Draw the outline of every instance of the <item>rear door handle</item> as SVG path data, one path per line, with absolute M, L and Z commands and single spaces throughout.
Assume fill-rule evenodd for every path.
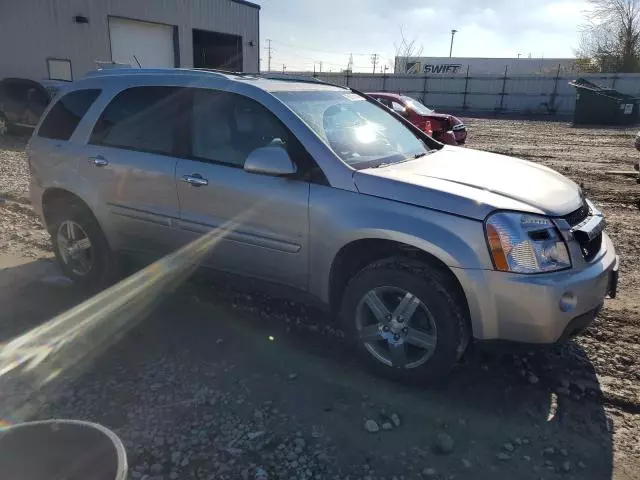
M 101 155 L 98 155 L 94 157 L 89 157 L 89 161 L 98 167 L 103 167 L 108 165 L 109 164 L 108 160 Z
M 182 176 L 182 181 L 188 183 L 193 186 L 199 187 L 208 185 L 208 180 L 200 175 L 200 174 L 195 173 L 191 175 L 186 175 Z

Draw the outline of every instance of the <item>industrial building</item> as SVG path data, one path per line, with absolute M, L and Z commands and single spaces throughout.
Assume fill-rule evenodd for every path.
M 510 75 L 529 75 L 533 74 L 546 75 L 560 73 L 571 73 L 575 71 L 576 58 L 490 58 L 468 57 L 395 57 L 395 74 L 444 75 L 466 75 L 467 71 L 474 75 L 502 75 L 506 73 Z
M 73 80 L 102 64 L 120 64 L 147 67 L 181 67 L 216 68 L 236 71 L 259 72 L 259 6 L 245 0 L 0 0 L 0 77 L 20 77 L 32 79 Z

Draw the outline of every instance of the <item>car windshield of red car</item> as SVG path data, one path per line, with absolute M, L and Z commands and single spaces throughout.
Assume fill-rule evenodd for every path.
M 410 108 L 418 114 L 421 115 L 430 115 L 434 113 L 434 111 L 427 107 L 417 100 L 412 98 L 403 96 L 402 99 L 406 106 Z

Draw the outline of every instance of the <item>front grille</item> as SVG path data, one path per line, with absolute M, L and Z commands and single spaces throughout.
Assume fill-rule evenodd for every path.
M 573 227 L 579 224 L 585 220 L 589 215 L 590 211 L 589 207 L 584 199 L 582 205 L 582 206 L 576 210 L 566 215 L 562 218 L 568 222 L 571 227 Z
M 592 213 L 590 208 L 585 199 L 581 206 L 581 207 L 561 218 L 567 221 L 572 228 L 576 227 L 585 221 Z M 602 234 L 600 234 L 592 240 L 584 242 L 579 242 L 581 251 L 584 258 L 587 262 L 592 260 L 599 252 L 602 244 Z
M 580 244 L 581 249 L 583 256 L 586 261 L 592 260 L 597 254 L 600 250 L 602 243 L 602 234 L 600 234 L 592 240 L 588 242 Z

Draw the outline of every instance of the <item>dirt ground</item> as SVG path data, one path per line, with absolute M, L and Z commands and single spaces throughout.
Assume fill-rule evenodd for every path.
M 62 368 L 50 373 L 48 387 L 5 375 L 0 381 L 0 401 L 6 421 L 63 416 L 88 419 L 110 426 L 122 437 L 128 450 L 131 478 L 382 479 L 434 478 L 439 479 L 635 479 L 640 477 L 640 248 L 638 240 L 640 187 L 634 180 L 604 175 L 605 170 L 630 169 L 640 156 L 633 146 L 634 129 L 574 129 L 563 123 L 468 118 L 469 147 L 520 157 L 549 166 L 574 179 L 606 214 L 609 231 L 621 256 L 620 289 L 586 333 L 562 349 L 502 354 L 472 348 L 446 383 L 428 388 L 403 387 L 371 376 L 353 357 L 337 326 L 322 313 L 310 307 L 225 283 L 211 283 L 198 277 L 159 300 L 160 304 L 115 341 L 68 374 Z M 67 285 L 53 264 L 48 238 L 28 203 L 28 171 L 22 137 L 0 138 L 0 305 L 0 341 L 7 341 L 86 299 L 87 295 Z M 366 420 L 374 420 L 384 429 L 374 434 L 364 429 Z
M 470 147 L 521 158 L 540 163 L 556 170 L 580 184 L 587 196 L 606 214 L 608 234 L 612 237 L 621 260 L 619 294 L 615 300 L 608 301 L 599 321 L 577 343 L 584 348 L 594 364 L 609 398 L 636 406 L 637 413 L 640 405 L 640 213 L 640 185 L 633 179 L 618 176 L 606 175 L 606 171 L 625 170 L 629 172 L 640 159 L 640 153 L 633 148 L 633 138 L 638 129 L 573 128 L 564 123 L 469 119 L 471 134 Z

